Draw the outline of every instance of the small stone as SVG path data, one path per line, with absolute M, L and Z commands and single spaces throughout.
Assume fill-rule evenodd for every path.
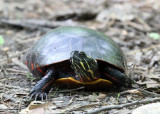
M 0 104 L 0 109 L 7 109 L 8 107 L 3 104 Z
M 139 107 L 134 110 L 133 110 L 132 114 L 160 114 L 160 103 L 153 103 L 145 105 Z
M 106 98 L 106 94 L 104 94 L 100 93 L 98 97 L 99 99 L 103 99 Z

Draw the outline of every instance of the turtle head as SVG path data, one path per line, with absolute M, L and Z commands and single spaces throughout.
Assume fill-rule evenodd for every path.
M 86 54 L 85 52 L 73 51 L 71 54 L 70 63 L 71 61 L 71 66 L 75 71 L 77 75 L 82 77 L 86 76 L 84 77 L 88 78 L 88 82 L 89 81 L 93 80 L 96 76 L 95 73 L 96 73 L 98 69 L 98 65 L 96 60 L 91 57 L 87 55 Z

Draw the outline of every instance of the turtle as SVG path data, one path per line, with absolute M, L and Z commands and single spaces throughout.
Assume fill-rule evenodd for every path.
M 126 70 L 127 64 L 125 56 L 118 44 L 104 34 L 98 31 L 91 29 L 83 27 L 79 27 L 63 26 L 64 27 L 59 27 L 52 30 L 43 35 L 27 53 L 25 57 L 24 62 L 32 73 L 34 75 L 41 78 L 33 88 L 32 87 L 30 94 L 31 98 L 38 98 L 42 99 L 46 98 L 50 90 L 53 85 L 58 85 L 62 87 L 73 88 L 81 86 L 84 86 L 84 88 L 88 88 L 93 90 L 105 88 L 104 89 L 114 86 L 119 87 L 124 86 L 127 81 L 127 77 Z

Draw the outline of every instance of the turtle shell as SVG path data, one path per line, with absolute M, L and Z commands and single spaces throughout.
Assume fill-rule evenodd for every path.
M 71 52 L 76 50 L 85 52 L 88 55 L 97 60 L 103 61 L 116 67 L 123 71 L 125 71 L 126 64 L 126 60 L 122 51 L 118 45 L 111 39 L 102 33 L 91 29 L 80 27 L 61 27 L 54 29 L 51 31 L 42 36 L 39 40 L 32 48 L 28 53 L 26 59 L 26 63 L 31 71 L 35 70 L 37 72 L 36 73 L 40 74 L 44 71 L 41 72 L 41 71 L 43 67 L 53 64 L 65 61 L 70 59 L 70 56 Z M 36 75 L 34 71 L 32 73 Z M 37 68 L 41 68 L 41 69 L 39 69 Z

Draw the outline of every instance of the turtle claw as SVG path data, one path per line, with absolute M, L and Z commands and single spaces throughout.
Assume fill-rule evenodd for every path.
M 35 91 L 37 92 L 32 92 L 28 95 L 30 95 L 30 100 L 34 100 L 33 99 L 36 101 L 37 100 L 42 100 L 40 101 L 47 100 L 47 93 L 43 92 L 39 92 Z

